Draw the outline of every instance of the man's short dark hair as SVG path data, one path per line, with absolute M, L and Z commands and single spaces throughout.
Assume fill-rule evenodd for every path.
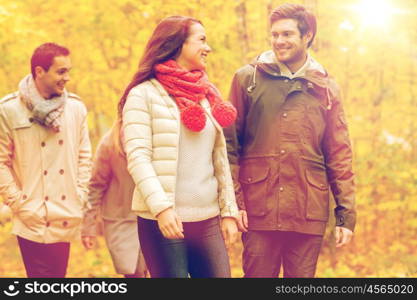
M 35 49 L 31 59 L 31 71 L 33 78 L 36 78 L 35 67 L 38 66 L 42 67 L 46 71 L 48 71 L 53 62 L 54 57 L 59 56 L 67 56 L 71 53 L 67 48 L 54 43 L 46 43 L 41 45 Z
M 308 32 L 312 32 L 312 37 L 307 46 L 310 47 L 313 41 L 316 34 L 317 26 L 316 19 L 314 15 L 303 6 L 298 4 L 289 4 L 287 3 L 280 6 L 273 10 L 270 16 L 270 25 L 271 25 L 278 20 L 283 19 L 293 19 L 297 21 L 297 26 L 300 32 L 301 36 L 303 36 Z

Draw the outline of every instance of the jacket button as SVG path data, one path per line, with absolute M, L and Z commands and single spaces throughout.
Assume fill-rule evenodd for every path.
M 320 184 L 321 189 L 322 188 L 325 188 L 325 185 L 324 184 Z
M 313 84 L 310 82 L 308 82 L 307 85 L 307 87 L 311 89 L 312 87 L 313 89 Z
M 50 222 L 48 220 L 46 223 L 46 227 L 49 227 L 50 226 Z
M 285 119 L 287 117 L 287 113 L 283 113 L 283 115 L 282 115 Z
M 281 192 L 285 190 L 283 189 L 285 188 L 281 187 L 279 189 Z
M 65 228 L 68 224 L 68 222 L 67 221 L 63 221 L 63 225 Z
M 62 176 L 64 174 L 64 170 L 62 169 L 61 168 L 59 172 Z
M 252 180 L 252 178 L 250 176 L 247 180 L 249 181 L 247 182 L 251 182 Z
M 280 153 L 283 154 L 287 151 L 284 150 L 281 150 Z
M 62 139 L 60 140 L 59 141 L 59 145 L 63 145 L 64 141 Z
M 284 82 L 287 83 L 290 81 L 287 79 L 285 79 Z
M 48 170 L 46 170 L 42 173 L 46 176 L 48 172 L 46 171 Z
M 65 200 L 66 198 L 65 194 L 64 196 L 63 194 L 61 197 L 62 200 Z
M 50 200 L 49 199 L 48 195 L 47 197 L 46 195 L 44 199 L 46 200 L 44 201 L 46 201 Z
M 41 142 L 41 146 L 44 147 L 46 146 L 46 143 L 45 142 Z
M 26 200 L 27 199 L 27 195 L 24 194 L 22 197 L 23 200 Z

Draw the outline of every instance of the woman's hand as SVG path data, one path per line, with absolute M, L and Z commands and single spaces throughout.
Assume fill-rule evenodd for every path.
M 221 219 L 221 227 L 222 235 L 226 245 L 227 249 L 236 241 L 237 237 L 238 230 L 237 226 L 236 221 L 234 218 L 230 217 L 225 217 Z
M 94 236 L 82 236 L 82 243 L 87 250 L 92 249 L 96 244 L 96 237 Z
M 183 227 L 182 223 L 180 219 L 176 213 L 173 208 L 168 208 L 160 213 L 156 216 L 158 223 L 159 228 L 164 237 L 170 239 L 182 239 L 184 238 L 183 231 Z

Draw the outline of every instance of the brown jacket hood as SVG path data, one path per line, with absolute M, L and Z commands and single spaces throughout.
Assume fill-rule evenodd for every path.
M 317 62 L 312 56 L 308 55 L 307 62 L 302 68 L 306 70 L 299 76 L 296 75 L 295 78 L 303 78 L 314 85 L 310 86 L 313 88 L 315 93 L 325 95 L 327 99 L 327 108 L 331 110 L 332 103 L 335 99 L 339 98 L 340 94 L 339 89 L 334 80 L 327 72 L 322 65 Z M 255 68 L 252 84 L 256 86 L 255 76 L 258 69 L 262 72 L 266 73 L 271 76 L 278 77 L 285 76 L 281 70 L 279 64 L 276 59 L 273 50 L 264 52 L 254 59 L 251 63 Z

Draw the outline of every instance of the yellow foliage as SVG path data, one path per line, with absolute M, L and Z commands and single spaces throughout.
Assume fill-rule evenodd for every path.
M 395 8 L 390 20 L 379 26 L 368 26 L 353 9 L 356 0 L 339 1 L 317 0 L 313 1 L 291 1 L 308 5 L 318 15 L 318 31 L 311 53 L 337 80 L 344 96 L 343 101 L 348 120 L 354 153 L 354 167 L 356 174 L 358 219 L 354 241 L 344 249 L 335 249 L 332 234 L 334 219 L 330 220 L 317 270 L 318 277 L 416 277 L 417 225 L 417 64 L 416 2 L 411 0 L 391 1 Z M 270 10 L 285 1 L 256 0 L 238 1 L 214 0 L 210 1 L 190 0 L 148 1 L 75 0 L 71 1 L 43 0 L 20 1 L 0 0 L 0 95 L 16 91 L 19 80 L 29 72 L 29 58 L 38 44 L 51 41 L 70 47 L 73 66 L 69 90 L 80 95 L 88 107 L 90 134 L 94 146 L 115 119 L 117 102 L 134 73 L 146 42 L 155 26 L 164 17 L 175 14 L 189 15 L 201 19 L 206 28 L 209 43 L 213 50 L 209 57 L 208 74 L 226 98 L 233 74 L 239 67 L 255 58 L 260 52 L 269 48 L 268 17 Z M 100 236 L 99 247 L 86 252 L 78 241 L 72 245 L 68 277 L 119 277 L 114 270 L 104 242 Z M 11 227 L 9 220 L 2 220 L 0 227 L 0 277 L 21 277 L 25 275 L 15 238 L 10 235 Z M 233 277 L 242 277 L 241 260 L 242 247 L 240 241 L 230 251 Z

